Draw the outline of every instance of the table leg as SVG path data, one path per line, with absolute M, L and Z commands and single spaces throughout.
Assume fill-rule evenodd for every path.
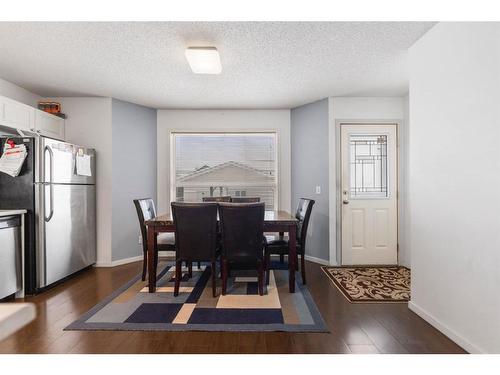
M 149 293 L 154 293 L 156 290 L 156 270 L 155 263 L 156 243 L 155 239 L 156 235 L 154 228 L 147 226 L 147 234 L 148 240 L 147 238 L 148 254 L 148 277 Z
M 296 225 L 291 225 L 289 229 L 289 254 L 288 258 L 289 268 L 289 287 L 290 293 L 295 293 L 295 276 L 296 268 L 295 264 L 296 260 Z

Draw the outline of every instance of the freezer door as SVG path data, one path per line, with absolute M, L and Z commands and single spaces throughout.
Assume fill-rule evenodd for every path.
M 37 283 L 39 288 L 49 285 L 90 265 L 94 264 L 96 260 L 96 193 L 94 185 L 73 185 L 37 184 L 36 188 L 40 197 L 39 214 L 38 246 L 37 251 Z
M 75 145 L 44 137 L 37 138 L 37 146 L 38 160 L 37 169 L 35 175 L 36 182 L 49 183 L 80 184 L 95 184 L 95 150 L 90 148 Z M 89 155 L 91 163 L 91 172 L 92 176 L 82 176 L 77 174 L 76 165 L 76 156 Z

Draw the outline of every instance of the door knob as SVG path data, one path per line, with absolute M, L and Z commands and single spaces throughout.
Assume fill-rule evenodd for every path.
M 345 205 L 349 204 L 349 201 L 348 200 L 343 200 L 343 204 L 347 204 Z

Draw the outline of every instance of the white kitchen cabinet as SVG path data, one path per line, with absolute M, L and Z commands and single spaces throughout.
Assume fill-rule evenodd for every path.
M 2 96 L 0 96 L 0 125 L 22 130 L 25 131 L 35 131 L 35 113 L 36 109 L 30 106 Z
M 60 140 L 64 140 L 65 134 L 65 129 L 64 127 L 65 123 L 64 119 L 58 117 L 40 110 L 35 110 L 35 131 L 39 134 L 47 137 L 54 138 Z
M 65 120 L 56 116 L 3 96 L 0 96 L 0 125 L 14 129 L 18 129 L 24 132 L 35 133 L 44 136 L 61 140 L 65 140 Z

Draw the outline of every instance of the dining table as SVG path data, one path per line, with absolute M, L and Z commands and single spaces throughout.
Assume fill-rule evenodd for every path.
M 295 279 L 297 251 L 296 247 L 297 229 L 298 219 L 293 215 L 288 212 L 281 210 L 266 210 L 264 217 L 264 233 L 271 232 L 288 233 L 288 238 L 289 254 L 288 258 L 289 278 L 289 289 L 290 293 L 295 293 Z M 145 221 L 147 229 L 148 268 L 148 290 L 150 294 L 156 292 L 157 271 L 154 260 L 157 249 L 157 238 L 158 234 L 166 232 L 175 232 L 175 225 L 171 213 L 166 213 Z

